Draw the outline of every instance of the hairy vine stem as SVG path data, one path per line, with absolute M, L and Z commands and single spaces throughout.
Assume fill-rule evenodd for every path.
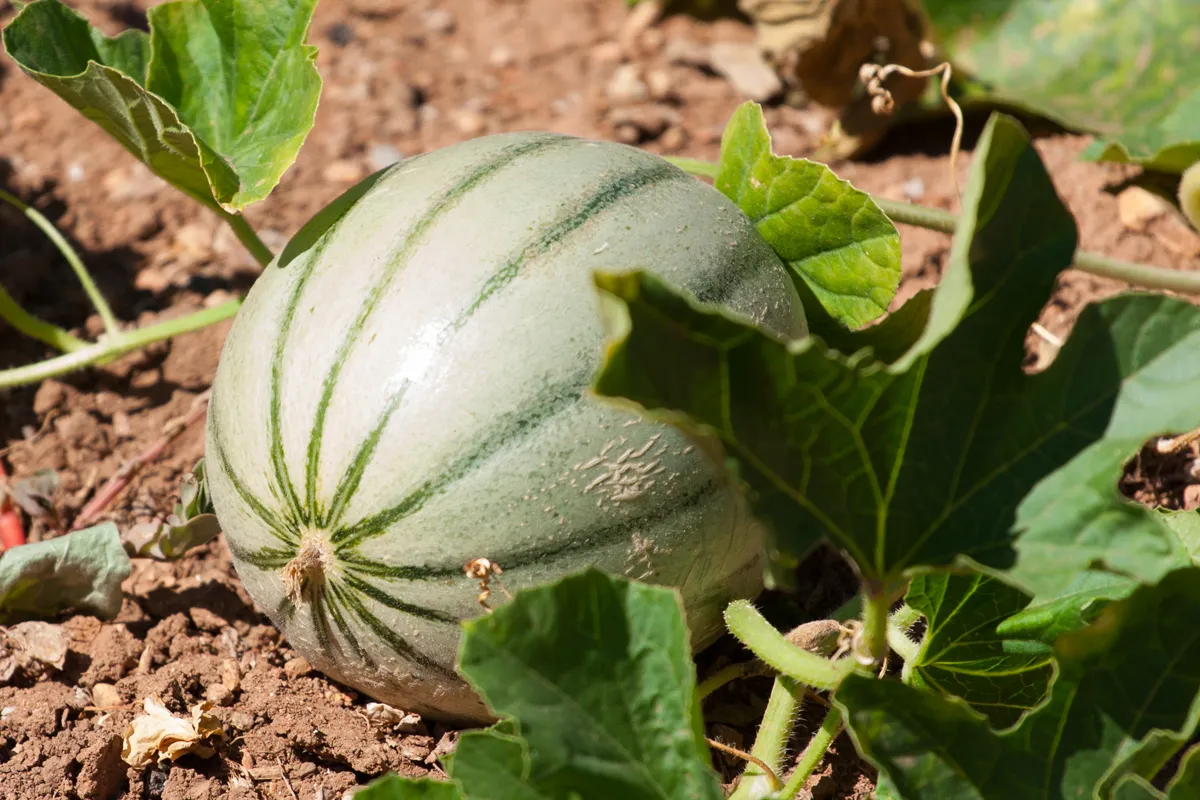
M 159 341 L 204 328 L 235 316 L 242 302 L 236 300 L 175 319 L 131 330 L 123 330 L 79 255 L 61 233 L 39 211 L 0 188 L 0 200 L 16 208 L 47 236 L 74 271 L 104 325 L 106 333 L 98 342 L 88 343 L 57 326 L 39 319 L 18 304 L 7 291 L 0 287 L 0 318 L 18 331 L 59 351 L 62 355 L 29 365 L 0 371 L 0 389 L 35 383 L 86 367 L 102 363 Z M 258 262 L 265 267 L 274 258 L 273 254 L 241 214 L 218 211 L 219 215 Z

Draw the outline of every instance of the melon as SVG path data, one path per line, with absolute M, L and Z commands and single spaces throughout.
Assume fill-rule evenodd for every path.
M 464 722 L 489 720 L 487 708 L 455 671 L 461 620 L 481 614 L 480 584 L 463 567 L 481 557 L 502 568 L 501 584 L 511 592 L 591 567 L 680 590 L 696 649 L 720 636 L 725 604 L 761 590 L 761 531 L 721 463 L 719 446 L 606 403 L 587 392 L 603 356 L 604 336 L 592 272 L 647 268 L 701 301 L 722 306 L 785 338 L 804 335 L 805 318 L 787 269 L 745 216 L 719 192 L 654 155 L 629 146 L 529 131 L 478 138 L 400 162 L 340 199 L 319 225 L 309 225 L 255 282 L 222 350 L 207 419 L 206 455 L 212 499 L 240 578 L 253 599 L 283 631 L 293 648 L 324 673 L 383 702 L 438 719 Z M 494 583 L 490 603 L 506 602 Z

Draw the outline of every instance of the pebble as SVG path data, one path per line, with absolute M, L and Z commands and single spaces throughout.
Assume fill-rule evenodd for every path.
M 426 13 L 424 17 L 425 28 L 431 33 L 443 35 L 453 33 L 456 27 L 456 21 L 452 12 L 446 9 L 435 9 Z
M 236 692 L 240 690 L 241 671 L 237 661 L 233 659 L 227 659 L 221 662 L 218 672 L 220 677 L 220 683 L 232 692 Z
M 372 171 L 378 171 L 401 161 L 404 159 L 403 153 L 395 147 L 389 144 L 376 144 L 371 146 L 368 152 L 368 161 Z
M 351 27 L 345 23 L 340 22 L 332 25 L 326 30 L 326 34 L 332 43 L 340 47 L 344 47 L 354 41 L 355 37 L 355 33 Z
M 647 73 L 645 80 L 651 98 L 656 101 L 663 101 L 676 99 L 674 81 L 669 69 L 655 69 Z
M 97 683 L 92 688 L 92 702 L 95 707 L 105 709 L 115 708 L 123 705 L 124 701 L 116 687 L 110 684 L 104 683 Z
M 255 719 L 253 715 L 244 711 L 234 711 L 230 717 L 230 725 L 238 730 L 247 731 L 254 727 L 255 723 Z
M 1170 206 L 1165 199 L 1139 186 L 1131 186 L 1118 194 L 1118 215 L 1122 223 L 1127 229 L 1137 232 L 1145 231 L 1150 222 L 1166 214 Z
M 165 182 L 153 173 L 142 163 L 138 162 L 128 167 L 123 167 L 109 171 L 101 180 L 102 185 L 111 200 L 143 200 L 154 196 L 158 191 L 166 186 Z
M 322 176 L 325 181 L 333 183 L 354 183 L 364 177 L 363 167 L 355 161 L 340 159 L 329 163 L 322 172 Z
M 212 231 L 204 225 L 197 223 L 187 223 L 177 231 L 173 243 L 176 254 L 183 259 L 192 262 L 201 262 L 211 256 L 214 237 Z
M 647 86 L 642 80 L 637 66 L 630 64 L 621 64 L 614 72 L 606 86 L 606 93 L 609 100 L 614 104 L 621 104 L 638 102 L 646 99 L 649 95 L 649 90 Z
M 205 698 L 215 706 L 231 706 L 234 700 L 233 694 L 225 685 L 218 683 L 207 686 L 205 693 Z
M 617 41 L 622 51 L 627 55 L 631 56 L 636 55 L 635 47 L 642 34 L 647 31 L 660 20 L 663 15 L 665 4 L 660 0 L 642 0 L 630 10 L 617 36 Z
M 918 177 L 913 177 L 905 181 L 902 188 L 904 196 L 908 202 L 915 202 L 925 196 L 925 185 L 923 180 Z
M 67 390 L 65 384 L 51 379 L 42 382 L 35 394 L 34 398 L 33 409 L 36 415 L 42 417 L 63 405 L 67 399 Z
M 455 125 L 461 133 L 467 136 L 477 136 L 485 131 L 486 125 L 486 121 L 483 115 L 476 111 L 468 109 L 464 109 L 457 112 L 454 119 Z
M 67 178 L 69 182 L 74 183 L 82 182 L 86 177 L 86 172 L 83 166 L 76 161 L 68 166 L 67 171 Z
M 709 49 L 709 63 L 712 69 L 725 78 L 738 93 L 755 101 L 762 102 L 770 99 L 781 92 L 783 87 L 782 82 L 775 70 L 765 61 L 757 45 L 753 43 L 721 42 L 712 45 Z
M 503 44 L 498 44 L 493 48 L 488 57 L 488 63 L 492 66 L 498 68 L 504 68 L 512 65 L 515 59 L 512 50 L 507 46 Z
M 590 54 L 591 61 L 597 65 L 606 65 L 619 63 L 622 59 L 622 53 L 620 44 L 614 41 L 606 41 L 597 45 L 591 49 Z
M 295 679 L 305 675 L 311 672 L 313 668 L 309 661 L 301 655 L 289 661 L 283 667 L 285 673 L 289 679 Z
M 682 125 L 682 117 L 678 111 L 665 105 L 656 104 L 645 106 L 634 106 L 615 109 L 611 114 L 609 120 L 614 126 L 615 134 L 619 141 L 630 144 L 650 139 L 656 139 L 672 126 Z

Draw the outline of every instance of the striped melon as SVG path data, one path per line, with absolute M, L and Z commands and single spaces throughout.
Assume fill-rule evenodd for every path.
M 464 575 L 464 564 L 482 556 L 499 565 L 511 591 L 591 566 L 681 588 L 697 648 L 718 636 L 726 602 L 759 591 L 761 535 L 717 460 L 673 428 L 645 421 L 585 394 L 603 353 L 603 334 L 591 272 L 647 267 L 704 301 L 724 304 L 784 336 L 803 334 L 804 314 L 784 266 L 742 213 L 715 190 L 651 154 L 629 147 L 542 132 L 484 137 L 407 160 L 387 170 L 299 255 L 277 258 L 251 289 L 222 352 L 208 416 L 207 451 L 212 498 L 240 576 L 254 599 L 317 668 L 381 701 L 438 718 L 466 721 L 487 719 L 485 707 L 454 672 L 460 620 L 480 613 L 478 583 Z

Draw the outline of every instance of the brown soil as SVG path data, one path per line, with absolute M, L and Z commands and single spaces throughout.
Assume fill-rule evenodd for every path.
M 427 757 L 448 731 L 422 724 L 392 731 L 374 728 L 364 715 L 366 699 L 304 668 L 244 592 L 219 541 L 170 565 L 140 562 L 128 581 L 122 614 L 112 622 L 70 617 L 71 652 L 63 672 L 0 688 L 0 798 L 128 798 L 340 798 L 346 790 L 390 769 L 414 776 L 430 770 Z M 312 214 L 358 178 L 381 166 L 386 146 L 410 155 L 484 133 L 533 128 L 640 143 L 652 151 L 715 158 L 722 125 L 742 97 L 716 75 L 670 62 L 668 54 L 678 43 L 752 39 L 745 25 L 671 18 L 635 36 L 621 35 L 627 12 L 618 0 L 328 0 L 318 7 L 313 33 L 325 88 L 315 130 L 274 196 L 247 214 L 269 244 L 277 247 Z M 45 212 L 78 246 L 120 318 L 145 323 L 220 302 L 249 288 L 259 270 L 217 220 L 151 177 L 102 133 L 7 62 L 0 64 L 0 185 Z M 61 380 L 0 395 L 0 443 L 17 478 L 52 468 L 62 479 L 54 501 L 67 525 L 106 479 L 189 409 L 211 381 L 227 325 L 221 325 Z M 1085 138 L 1050 134 L 1038 146 L 1080 223 L 1082 244 L 1103 254 L 1181 268 L 1195 266 L 1187 246 L 1155 229 L 1134 234 L 1118 222 L 1115 192 L 1132 172 L 1078 161 Z M 41 235 L 7 207 L 0 208 L 0 275 L 6 288 L 31 311 L 64 327 L 94 335 L 99 325 L 65 265 Z M 949 130 L 936 125 L 897 133 L 870 160 L 832 165 L 844 179 L 884 196 L 953 209 L 954 187 L 944 152 Z M 170 767 L 130 770 L 120 759 L 120 733 L 148 694 L 180 713 L 207 696 L 221 700 L 214 710 L 233 739 L 212 759 L 185 757 Z M 119 498 L 109 515 L 121 525 L 164 515 L 175 498 L 179 478 L 202 456 L 202 430 L 190 429 Z M 1140 461 L 1127 482 L 1130 495 L 1175 506 L 1189 503 L 1191 451 L 1183 458 Z M 1065 335 L 1082 305 L 1123 288 L 1114 282 L 1068 272 L 1041 319 L 1051 334 Z M 820 110 L 770 106 L 766 112 L 780 153 L 813 154 L 829 116 Z M 810 785 L 816 797 L 867 797 L 874 777 L 843 736 L 830 763 Z M 947 253 L 947 236 L 905 227 L 903 298 L 936 280 Z M 733 744 L 766 697 L 765 682 L 750 682 L 713 699 L 711 734 Z M 826 611 L 845 598 L 851 583 L 822 554 L 806 596 L 782 601 L 792 612 Z M 71 3 L 109 33 L 144 22 L 148 0 L 76 0 Z M 656 100 L 612 103 L 605 89 L 621 63 L 634 64 L 655 88 Z M 6 330 L 0 337 L 0 368 L 46 358 L 45 349 Z M 121 707 L 92 710 L 95 684 L 115 684 Z M 1031 364 L 1043 364 L 1054 352 L 1046 340 L 1031 336 Z M 12 19 L 12 6 L 0 0 L 0 26 Z M 42 524 L 34 536 L 53 535 L 53 526 Z M 722 656 L 719 648 L 704 660 L 713 666 Z

